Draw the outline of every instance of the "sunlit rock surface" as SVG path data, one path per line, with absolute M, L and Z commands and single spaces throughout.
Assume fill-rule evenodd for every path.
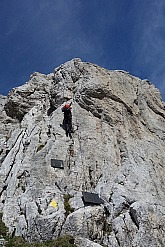
M 83 62 L 79 59 L 74 59 L 55 69 L 54 73 L 47 75 L 36 73 L 32 74 L 29 81 L 25 84 L 12 90 L 7 97 L 0 96 L 1 125 L 0 136 L 0 189 L 1 199 L 0 208 L 3 213 L 3 219 L 11 234 L 18 236 L 22 236 L 29 241 L 43 241 L 67 234 L 75 237 L 75 242 L 79 247 L 87 246 L 100 247 L 98 246 L 118 247 L 165 246 L 165 107 L 158 90 L 148 80 L 142 80 L 123 71 L 110 71 L 93 64 Z M 74 132 L 71 139 L 65 135 L 65 131 L 62 127 L 63 115 L 61 111 L 61 105 L 66 98 L 72 98 L 73 106 L 72 112 Z M 97 193 L 103 201 L 102 205 L 85 206 L 82 199 L 82 191 Z M 51 168 L 51 159 L 64 160 L 64 169 Z M 51 205 L 52 200 L 56 202 L 56 206 Z

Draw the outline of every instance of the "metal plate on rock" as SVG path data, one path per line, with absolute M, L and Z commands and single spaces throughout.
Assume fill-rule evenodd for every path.
M 53 159 L 51 159 L 51 167 L 56 168 L 64 169 L 64 164 L 63 160 Z
M 87 192 L 83 192 L 83 198 L 82 198 L 85 206 L 86 205 L 101 205 L 99 204 L 103 203 L 102 199 L 99 198 L 98 194 Z

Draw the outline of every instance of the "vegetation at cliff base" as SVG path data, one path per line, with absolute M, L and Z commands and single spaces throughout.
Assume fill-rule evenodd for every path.
M 34 242 L 36 243 L 30 243 L 26 241 L 21 237 L 10 237 L 8 234 L 8 228 L 7 228 L 2 220 L 2 213 L 0 213 L 0 237 L 5 239 L 6 243 L 5 244 L 6 247 L 76 247 L 76 245 L 74 243 L 74 238 L 71 236 L 67 235 L 58 237 L 56 240 L 52 240 L 40 243 Z
M 55 240 L 52 240 L 40 243 L 30 243 L 26 241 L 21 237 L 17 237 L 11 238 L 7 240 L 6 247 L 76 247 L 76 245 L 74 243 L 74 238 L 71 236 L 65 235 L 60 237 Z

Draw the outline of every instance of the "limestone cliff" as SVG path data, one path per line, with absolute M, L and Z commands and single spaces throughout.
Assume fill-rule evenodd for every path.
M 83 62 L 79 59 L 74 59 L 55 69 L 54 73 L 47 75 L 36 73 L 32 74 L 29 81 L 25 84 L 12 90 L 7 97 L 0 96 L 1 125 L 0 136 L 0 190 L 1 198 L 0 209 L 3 213 L 3 219 L 11 234 L 18 236 L 22 236 L 29 241 L 42 241 L 54 238 L 60 235 L 67 234 L 74 236 L 78 247 L 88 246 L 139 247 L 148 247 L 165 246 L 165 106 L 161 99 L 159 91 L 148 80 L 141 80 L 124 71 L 110 71 L 93 64 Z M 66 97 L 72 98 L 73 106 L 72 110 L 74 131 L 72 140 L 66 136 L 64 130 L 61 126 L 63 119 L 63 115 L 61 111 L 61 105 Z M 85 206 L 82 199 L 82 191 L 97 193 L 102 200 L 102 204 Z M 51 167 L 51 159 L 63 160 L 65 169 L 60 169 Z M 58 204 L 54 208 L 51 204 L 52 199 Z

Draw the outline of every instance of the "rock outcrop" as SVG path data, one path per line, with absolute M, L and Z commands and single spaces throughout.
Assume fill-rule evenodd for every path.
M 79 59 L 74 59 L 56 68 L 53 74 L 45 75 L 35 72 L 26 84 L 12 90 L 7 97 L 0 96 L 1 123 L 0 138 L 0 191 L 1 197 L 0 208 L 3 213 L 3 220 L 12 235 L 22 236 L 29 241 L 43 241 L 67 234 L 75 237 L 75 243 L 81 247 L 85 246 L 142 247 L 152 247 L 165 246 L 165 106 L 161 99 L 159 91 L 147 80 L 141 80 L 124 71 L 110 71 L 93 64 L 83 62 Z M 73 104 L 73 122 L 74 132 L 71 139 L 65 135 L 65 131 L 61 126 L 63 119 L 63 115 L 61 111 L 61 105 L 65 98 L 72 98 Z M 97 193 L 102 200 L 102 204 L 85 206 L 82 199 L 82 191 Z M 51 167 L 51 159 L 63 160 L 65 169 L 60 169 Z M 58 204 L 53 208 L 50 204 L 53 200 Z

